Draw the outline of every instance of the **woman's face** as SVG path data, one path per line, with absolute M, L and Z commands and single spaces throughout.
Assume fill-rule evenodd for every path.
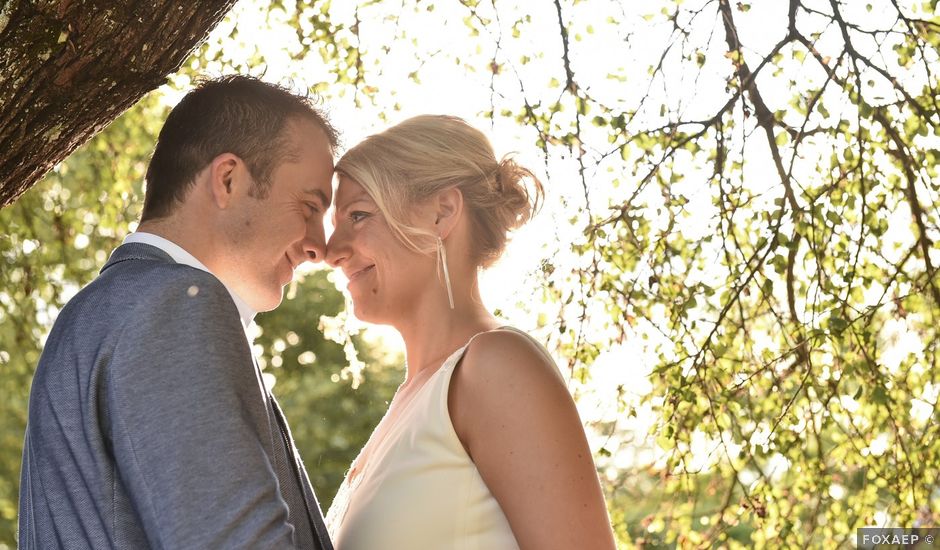
M 333 267 L 341 269 L 349 281 L 347 287 L 352 299 L 356 317 L 367 322 L 393 325 L 416 308 L 426 296 L 428 288 L 437 285 L 434 256 L 416 252 L 405 246 L 394 234 L 376 204 L 361 185 L 341 175 L 335 196 L 334 223 L 335 230 L 327 243 L 326 261 Z

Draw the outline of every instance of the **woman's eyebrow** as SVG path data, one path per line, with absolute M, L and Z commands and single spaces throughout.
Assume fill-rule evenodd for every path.
M 349 209 L 353 205 L 357 203 L 363 202 L 370 203 L 372 202 L 370 198 L 363 196 L 352 199 L 337 209 L 345 210 Z

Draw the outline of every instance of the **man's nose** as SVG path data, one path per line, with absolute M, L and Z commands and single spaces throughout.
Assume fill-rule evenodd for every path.
M 326 254 L 326 246 L 323 228 L 318 228 L 314 227 L 309 229 L 302 243 L 302 248 L 306 261 L 317 262 L 324 261 Z
M 326 254 L 326 250 L 325 246 L 308 240 L 305 242 L 304 251 L 307 261 L 316 262 L 324 261 Z

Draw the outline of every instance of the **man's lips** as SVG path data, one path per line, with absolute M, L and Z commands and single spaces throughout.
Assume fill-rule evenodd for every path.
M 281 284 L 284 285 L 288 284 L 293 278 L 294 270 L 295 272 L 296 267 L 294 263 L 288 254 L 284 254 L 284 258 L 290 270 L 281 276 Z
M 352 273 L 347 276 L 350 283 L 365 274 L 371 271 L 375 267 L 374 264 L 365 267 Z

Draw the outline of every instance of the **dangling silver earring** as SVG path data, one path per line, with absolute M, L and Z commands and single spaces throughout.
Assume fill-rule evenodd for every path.
M 437 251 L 444 277 L 444 280 L 448 297 L 450 309 L 455 309 L 452 290 L 447 263 L 446 250 L 440 235 L 437 238 Z

